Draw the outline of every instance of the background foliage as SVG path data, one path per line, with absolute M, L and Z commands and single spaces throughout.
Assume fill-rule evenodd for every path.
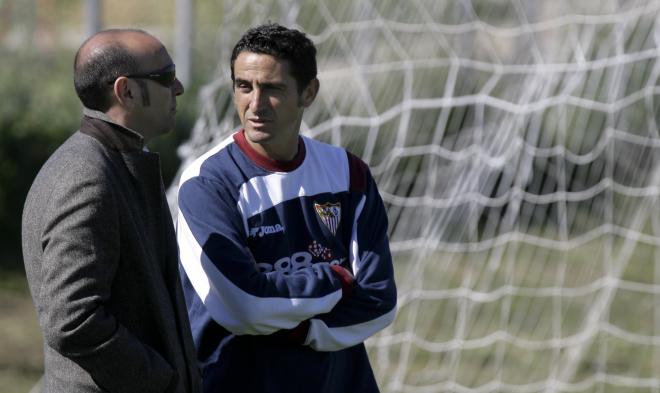
M 0 0 L 0 90 L 3 94 L 0 104 L 0 234 L 0 349 L 0 391 L 7 393 L 27 392 L 33 387 L 43 372 L 41 338 L 35 313 L 24 276 L 20 240 L 20 224 L 24 200 L 36 173 L 53 151 L 80 126 L 81 106 L 73 89 L 72 64 L 75 52 L 84 39 L 84 0 Z M 149 148 L 160 153 L 165 184 L 169 184 L 179 166 L 178 145 L 187 138 L 197 117 L 197 94 L 201 85 L 217 67 L 213 51 L 219 26 L 214 21 L 224 8 L 222 1 L 195 0 L 192 72 L 192 80 L 186 87 L 186 92 L 178 100 L 177 126 L 172 132 L 151 142 Z M 138 2 L 115 0 L 102 2 L 102 19 L 104 28 L 127 27 L 144 29 L 162 40 L 174 58 L 175 1 L 142 0 Z

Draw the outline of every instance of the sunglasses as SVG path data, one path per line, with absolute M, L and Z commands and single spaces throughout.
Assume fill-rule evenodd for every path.
M 163 86 L 168 88 L 175 84 L 176 79 L 175 64 L 172 63 L 162 69 L 147 73 L 140 73 L 125 75 L 125 77 L 130 78 L 148 79 L 153 81 Z M 115 83 L 113 81 L 108 84 Z

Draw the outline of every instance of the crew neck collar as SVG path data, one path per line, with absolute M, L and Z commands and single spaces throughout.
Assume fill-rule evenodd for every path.
M 304 161 L 306 154 L 305 144 L 302 137 L 298 135 L 298 151 L 295 157 L 289 161 L 278 161 L 264 156 L 257 152 L 249 143 L 246 138 L 244 129 L 242 129 L 233 135 L 234 140 L 241 150 L 245 153 L 248 158 L 261 168 L 274 172 L 290 172 L 298 168 Z

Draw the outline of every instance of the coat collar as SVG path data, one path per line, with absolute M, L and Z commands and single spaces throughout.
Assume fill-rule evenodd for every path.
M 98 111 L 87 108 L 83 108 L 83 115 L 80 132 L 93 137 L 99 141 L 108 148 L 122 152 L 132 152 L 145 150 L 144 139 L 140 134 L 135 131 L 118 124 L 103 112 Z

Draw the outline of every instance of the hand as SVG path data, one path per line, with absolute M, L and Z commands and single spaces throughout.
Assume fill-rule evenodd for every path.
M 310 326 L 309 320 L 305 320 L 292 329 L 286 329 L 280 330 L 272 334 L 271 337 L 275 338 L 282 341 L 287 342 L 294 344 L 302 345 L 307 337 Z
M 340 280 L 342 283 L 342 298 L 351 296 L 354 291 L 355 281 L 353 274 L 347 269 L 339 265 L 330 265 L 331 268 L 335 274 Z

